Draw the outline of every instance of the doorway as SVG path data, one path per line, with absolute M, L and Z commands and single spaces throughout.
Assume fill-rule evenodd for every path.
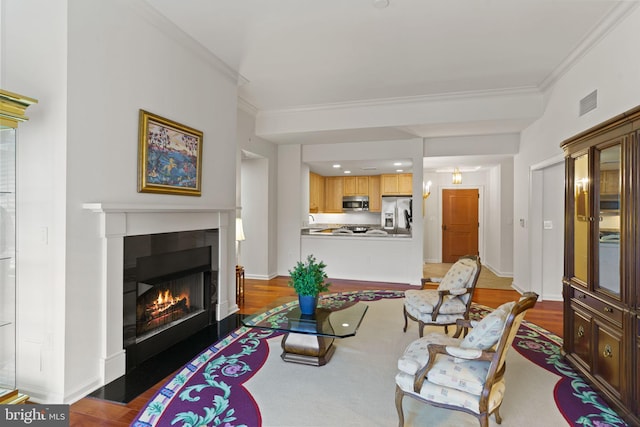
M 479 202 L 479 193 L 478 189 L 442 189 L 442 262 L 447 263 L 452 263 L 457 261 L 461 256 L 471 254 L 479 254 L 478 246 L 479 216 L 478 210 Z

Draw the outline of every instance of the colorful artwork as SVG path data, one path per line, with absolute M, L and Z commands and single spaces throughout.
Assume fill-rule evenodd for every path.
M 139 150 L 139 168 L 138 191 L 199 196 L 201 195 L 201 161 L 203 133 L 198 131 L 144 111 L 140 109 Z

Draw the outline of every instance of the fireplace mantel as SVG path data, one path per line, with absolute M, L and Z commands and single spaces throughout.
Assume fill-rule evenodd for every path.
M 128 236 L 205 229 L 219 229 L 219 291 L 216 318 L 220 320 L 238 308 L 228 295 L 236 295 L 233 290 L 226 289 L 227 284 L 232 283 L 232 267 L 228 266 L 233 255 L 233 241 L 229 232 L 229 227 L 235 215 L 235 207 L 218 208 L 179 204 L 174 205 L 160 204 L 143 204 L 108 202 L 103 203 L 83 203 L 82 209 L 100 215 L 99 236 L 102 240 L 102 261 L 101 286 L 105 297 L 102 303 L 103 323 L 105 329 L 101 332 L 103 344 L 101 351 L 103 385 L 125 374 L 126 368 L 126 361 L 123 343 L 123 292 L 124 238 Z
M 97 213 L 179 213 L 209 213 L 225 211 L 235 211 L 234 207 L 217 208 L 188 205 L 175 205 L 153 204 L 138 204 L 116 203 L 85 203 L 82 208 Z

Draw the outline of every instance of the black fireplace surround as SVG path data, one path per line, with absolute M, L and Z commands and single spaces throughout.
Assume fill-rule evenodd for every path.
M 215 269 L 219 248 L 219 230 L 211 229 L 124 237 L 123 343 L 126 353 L 126 371 L 129 372 L 150 358 L 216 322 L 217 287 L 218 275 Z M 175 293 L 175 304 L 165 303 L 163 297 Z

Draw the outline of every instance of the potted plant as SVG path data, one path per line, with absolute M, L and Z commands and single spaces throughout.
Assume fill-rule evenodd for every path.
M 313 314 L 317 305 L 318 297 L 319 293 L 328 291 L 329 287 L 332 284 L 324 280 L 328 278 L 324 270 L 326 266 L 322 261 L 317 262 L 313 255 L 308 255 L 305 262 L 298 261 L 293 269 L 289 270 L 290 279 L 288 283 L 295 290 L 298 295 L 301 313 L 306 315 Z

